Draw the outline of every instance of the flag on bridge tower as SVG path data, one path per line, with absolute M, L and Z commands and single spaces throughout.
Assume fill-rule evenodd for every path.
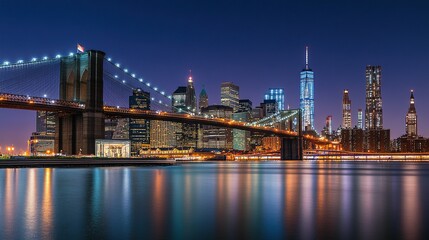
M 84 47 L 82 45 L 78 44 L 77 45 L 77 53 L 83 53 L 84 51 Z

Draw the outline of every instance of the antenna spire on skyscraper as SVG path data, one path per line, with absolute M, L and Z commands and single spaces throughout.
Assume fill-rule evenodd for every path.
M 188 82 L 192 82 L 193 81 L 192 78 L 192 71 L 190 68 L 189 73 L 189 75 Z
M 309 64 L 308 59 L 309 61 L 308 54 L 308 46 L 306 46 L 305 59 L 305 69 L 309 69 Z

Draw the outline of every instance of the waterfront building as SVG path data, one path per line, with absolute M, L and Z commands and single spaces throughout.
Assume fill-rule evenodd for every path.
M 358 109 L 358 115 L 357 117 L 358 121 L 357 128 L 362 129 L 363 129 L 363 114 L 362 109 Z
M 364 150 L 364 136 L 365 138 L 364 130 L 356 127 L 352 129 L 348 128 L 345 128 L 341 129 L 341 141 L 342 149 L 345 151 L 359 152 L 363 152 Z
M 101 139 L 96 139 L 95 146 L 96 144 L 96 151 L 95 149 L 96 155 L 97 157 L 110 158 L 129 158 L 130 156 L 130 146 L 131 144 L 130 140 L 121 140 Z
M 137 119 L 129 118 L 129 138 L 131 142 L 131 156 L 138 156 L 140 151 L 144 148 L 150 148 L 150 121 L 146 119 Z M 132 109 L 146 110 L 150 110 L 151 101 L 149 92 L 146 92 L 139 88 L 133 90 L 133 95 L 129 97 L 129 108 Z
M 352 128 L 351 115 L 351 101 L 349 97 L 349 92 L 346 88 L 343 93 L 342 110 L 342 126 L 344 129 L 348 129 Z
M 199 95 L 199 110 L 201 113 L 201 109 L 204 108 L 208 107 L 208 96 L 204 86 L 203 87 Z
M 33 132 L 28 141 L 29 147 L 30 155 L 35 156 L 47 156 L 52 155 L 54 154 L 54 150 L 55 136 L 51 134 L 46 134 L 42 132 Z
M 28 141 L 28 145 L 30 153 L 30 155 L 37 156 L 41 156 L 52 155 L 54 152 L 55 137 L 55 133 L 56 123 L 55 125 L 56 117 L 56 113 L 52 112 L 44 111 L 36 111 L 36 132 L 33 132 Z
M 406 133 L 400 137 L 394 140 L 394 147 L 395 147 L 394 151 L 401 152 L 429 152 L 429 139 L 423 137 L 418 135 L 417 126 L 417 115 L 415 106 L 415 102 L 413 90 L 411 90 L 410 97 L 410 104 L 405 120 L 405 126 Z
M 284 89 L 282 88 L 269 88 L 268 92 L 264 95 L 264 100 L 274 100 L 277 102 L 278 106 L 279 107 L 277 107 L 279 111 L 281 110 L 285 110 L 285 102 Z
M 221 85 L 221 105 L 232 107 L 234 112 L 238 110 L 239 106 L 239 86 L 236 85 L 231 82 L 222 82 Z
M 309 131 L 311 130 L 315 130 L 314 123 L 314 72 L 309 67 L 308 47 L 306 47 L 305 58 L 305 68 L 301 71 L 300 76 L 300 107 L 302 111 L 302 126 L 303 130 Z
M 207 148 L 224 149 L 229 150 L 233 148 L 233 138 L 232 129 L 213 126 L 203 125 L 203 132 L 202 147 Z M 212 115 L 219 118 L 231 119 L 233 111 L 233 108 L 231 107 L 220 105 L 210 105 L 206 108 L 202 108 L 202 114 Z
M 414 97 L 413 90 L 411 90 L 410 103 L 410 104 L 406 117 L 405 121 L 406 127 L 406 135 L 409 137 L 413 137 L 418 135 L 417 132 L 417 116 L 416 112 L 415 103 Z

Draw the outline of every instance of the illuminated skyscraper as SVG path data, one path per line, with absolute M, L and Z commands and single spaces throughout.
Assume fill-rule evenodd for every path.
M 351 101 L 349 97 L 349 93 L 347 89 L 345 89 L 343 93 L 342 112 L 342 125 L 343 129 L 350 129 L 352 125 L 351 122 Z
M 369 130 L 370 129 L 382 129 L 383 127 L 382 101 L 381 94 L 381 66 L 369 66 L 369 64 L 366 68 L 366 98 L 365 121 L 365 129 Z
M 196 99 L 195 88 L 194 88 L 191 72 L 191 70 L 188 79 L 188 84 L 186 90 L 186 94 L 185 103 L 188 111 L 192 112 L 196 112 L 196 107 L 197 109 L 196 103 Z
M 129 138 L 131 141 L 131 155 L 138 156 L 141 149 L 150 147 L 150 121 L 146 119 L 137 119 L 129 118 Z M 146 110 L 150 110 L 150 93 L 146 92 L 139 88 L 133 90 L 133 95 L 129 97 L 129 108 L 132 109 Z
M 406 116 L 406 133 L 408 137 L 413 137 L 417 136 L 417 117 L 414 100 L 413 90 L 411 90 L 410 103 L 410 104 L 407 115 Z
M 55 133 L 55 122 L 56 114 L 53 112 L 41 111 L 37 111 L 36 116 L 36 132 L 43 135 L 54 135 Z
M 232 107 L 234 112 L 238 110 L 239 106 L 239 86 L 235 85 L 231 82 L 225 82 L 221 83 L 221 103 L 223 106 L 227 106 Z
M 363 116 L 362 109 L 358 109 L 358 121 L 357 128 L 359 129 L 363 129 Z
M 173 112 L 182 113 L 196 112 L 196 98 L 192 75 L 190 74 L 188 78 L 188 83 L 186 87 L 180 85 L 172 95 L 172 100 Z M 198 137 L 197 125 L 188 123 L 174 123 L 175 127 L 175 136 L 176 146 L 181 147 L 197 147 Z
M 269 88 L 268 92 L 264 95 L 264 100 L 276 100 L 276 101 L 278 105 L 278 110 L 280 111 L 285 109 L 284 105 L 285 100 L 284 93 L 284 89 L 282 88 Z
M 304 130 L 314 130 L 314 76 L 314 72 L 309 68 L 308 53 L 308 47 L 306 47 L 305 64 L 305 68 L 301 71 L 300 76 L 300 107 L 302 111 L 303 127 Z

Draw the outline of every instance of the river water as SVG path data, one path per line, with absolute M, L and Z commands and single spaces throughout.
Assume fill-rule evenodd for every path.
M 244 162 L 188 163 L 165 167 L 124 167 L 0 169 L 0 239 L 201 239 L 397 239 L 429 239 L 429 163 L 354 163 L 274 162 Z

